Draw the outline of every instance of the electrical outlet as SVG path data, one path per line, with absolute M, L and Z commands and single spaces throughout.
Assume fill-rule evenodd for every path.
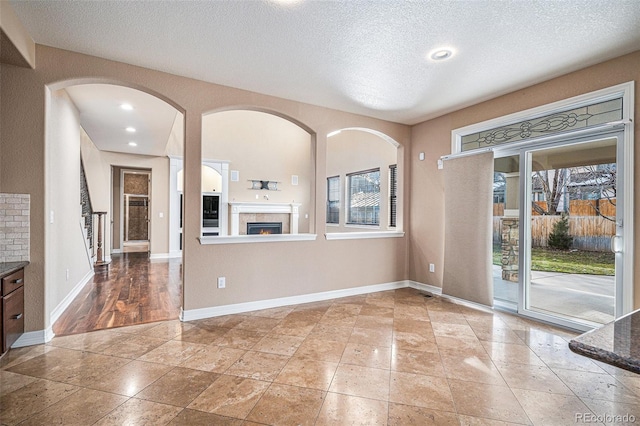
M 431 263 L 429 265 L 429 272 L 433 273 L 434 271 L 435 273 L 435 264 Z
M 217 280 L 217 285 L 219 289 L 225 288 L 226 286 L 226 277 L 218 277 Z

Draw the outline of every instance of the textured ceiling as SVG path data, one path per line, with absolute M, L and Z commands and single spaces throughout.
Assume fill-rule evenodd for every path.
M 303 0 L 283 2 L 269 1 L 12 1 L 12 6 L 37 43 L 79 52 L 230 86 L 403 123 L 411 124 L 521 88 L 640 48 L 640 0 L 496 1 L 427 1 L 381 0 L 323 1 Z M 430 51 L 445 46 L 455 49 L 455 56 L 437 64 L 427 58 Z

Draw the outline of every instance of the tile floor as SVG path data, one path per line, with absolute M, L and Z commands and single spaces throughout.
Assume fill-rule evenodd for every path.
M 640 376 L 571 353 L 566 343 L 574 334 L 506 314 L 480 311 L 436 297 L 426 298 L 413 288 L 188 322 L 169 321 L 54 338 L 50 344 L 12 350 L 0 362 L 0 420 L 3 425 L 79 424 L 224 425 L 501 425 L 508 424 L 569 425 L 596 414 L 606 421 L 626 414 L 640 420 Z

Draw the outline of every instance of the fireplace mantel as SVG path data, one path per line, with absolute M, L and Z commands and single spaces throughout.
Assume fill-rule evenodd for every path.
M 240 214 L 244 213 L 289 214 L 290 220 L 290 234 L 298 234 L 298 229 L 299 211 L 300 203 L 263 203 L 241 202 L 237 202 L 229 202 L 231 217 L 231 235 L 235 236 L 239 235 Z

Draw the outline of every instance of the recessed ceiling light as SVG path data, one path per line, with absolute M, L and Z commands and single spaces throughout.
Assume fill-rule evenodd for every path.
M 137 130 L 133 127 L 130 126 L 125 129 L 125 130 L 130 133 L 135 133 L 136 131 Z
M 433 51 L 429 56 L 432 60 L 437 61 L 441 61 L 449 58 L 453 56 L 453 51 L 450 49 L 440 49 Z
M 128 143 L 128 145 L 133 147 L 137 146 L 137 143 L 133 141 L 132 141 Z
M 133 106 L 127 103 L 124 103 L 119 106 L 124 110 L 128 110 L 127 111 L 133 110 Z

